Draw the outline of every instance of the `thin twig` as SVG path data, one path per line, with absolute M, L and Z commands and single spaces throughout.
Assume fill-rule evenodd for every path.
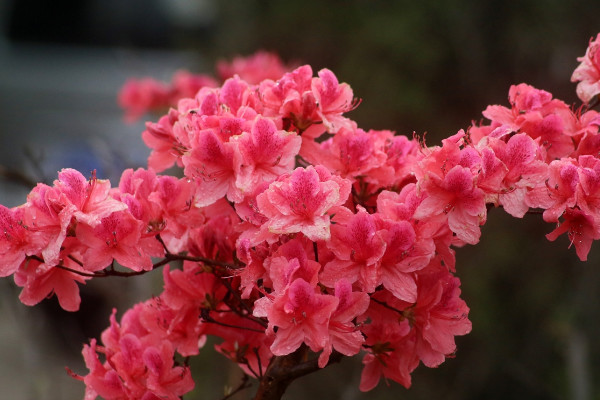
M 372 301 L 388 309 L 398 313 L 402 316 L 405 317 L 404 312 L 393 307 L 386 303 L 386 302 L 378 300 L 372 297 L 371 296 L 371 301 Z
M 264 330 L 254 328 L 235 325 L 229 324 L 222 322 L 216 320 L 209 315 L 207 314 L 201 316 L 202 321 L 206 323 L 212 323 L 223 326 L 238 329 L 247 330 L 260 333 L 264 333 Z
M 249 378 L 248 375 L 244 374 L 242 378 L 242 382 L 234 389 L 223 397 L 222 396 L 221 400 L 225 400 L 230 398 L 236 394 L 237 393 L 243 390 L 252 386 L 252 384 L 247 382 Z

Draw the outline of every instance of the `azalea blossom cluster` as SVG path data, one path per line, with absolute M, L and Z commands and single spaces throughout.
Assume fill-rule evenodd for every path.
M 384 377 L 410 387 L 411 373 L 420 363 L 434 368 L 456 352 L 455 337 L 471 331 L 467 305 L 460 297 L 460 281 L 456 276 L 454 248 L 478 242 L 489 207 L 500 207 L 519 219 L 532 209 L 544 210 L 543 219 L 557 226 L 547 237 L 551 240 L 566 232 L 580 259 L 585 260 L 593 240 L 600 239 L 600 115 L 587 107 L 572 108 L 545 91 L 523 84 L 510 87 L 509 106 L 489 106 L 483 113 L 490 123 L 474 125 L 447 138 L 438 147 L 385 130 L 364 130 L 345 115 L 358 105 L 351 88 L 325 68 L 315 75 L 309 65 L 288 71 L 278 58 L 261 55 L 220 67 L 235 74 L 220 84 L 188 75 L 190 87 L 199 86 L 194 94 L 178 89 L 168 95 L 178 103 L 155 123 L 148 123 L 141 137 L 151 150 L 147 169 L 125 170 L 118 185 L 68 169 L 61 171 L 53 186 L 37 184 L 24 205 L 10 209 L 0 205 L 0 276 L 14 276 L 23 303 L 32 305 L 55 293 L 63 309 L 77 311 L 80 302 L 78 286 L 95 277 L 138 275 L 163 266 L 164 292 L 127 310 L 118 322 L 114 311 L 100 344 L 93 338 L 83 351 L 89 374 L 75 377 L 86 383 L 86 399 L 177 399 L 195 386 L 184 358 L 198 354 L 209 334 L 222 339 L 215 349 L 239 365 L 247 375 L 262 380 L 275 360 L 298 353 L 311 354 L 320 369 L 341 356 L 364 355 L 360 390 L 369 391 Z M 589 50 L 572 77 L 584 84 L 582 100 L 589 104 L 599 80 L 595 50 Z M 151 109 L 147 98 L 124 95 L 134 116 Z M 172 166 L 181 167 L 183 179 L 159 174 Z M 245 72 L 255 78 L 258 72 L 272 74 L 251 82 L 242 78 Z
M 192 98 L 203 87 L 215 87 L 219 83 L 212 76 L 205 74 L 193 74 L 188 71 L 180 70 L 173 76 L 170 84 L 156 80 L 152 77 L 147 77 L 140 79 L 129 79 L 120 91 L 118 98 L 119 105 L 126 110 L 126 117 L 127 121 L 133 121 L 148 113 L 164 113 L 171 107 L 176 107 L 179 100 L 183 98 Z M 285 65 L 276 54 L 264 51 L 259 51 L 250 57 L 236 57 L 230 62 L 222 60 L 217 63 L 216 70 L 218 77 L 223 81 L 237 75 L 250 84 L 256 84 L 265 79 L 277 79 L 292 68 Z

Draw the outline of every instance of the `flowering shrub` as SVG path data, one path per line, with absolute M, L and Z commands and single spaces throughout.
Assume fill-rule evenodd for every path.
M 0 276 L 14 276 L 23 304 L 33 305 L 54 293 L 65 310 L 76 311 L 80 304 L 78 285 L 98 277 L 138 275 L 162 267 L 165 291 L 125 312 L 119 322 L 114 311 L 99 343 L 95 338 L 82 350 L 89 374 L 72 376 L 86 383 L 85 399 L 177 399 L 195 387 L 185 357 L 197 355 L 210 334 L 222 340 L 215 349 L 240 366 L 244 373 L 260 382 L 254 399 L 277 399 L 293 379 L 327 366 L 343 357 L 362 354 L 364 367 L 359 389 L 372 390 L 382 377 L 410 387 L 411 373 L 420 363 L 434 368 L 456 352 L 455 336 L 470 333 L 469 309 L 460 296 L 460 281 L 455 275 L 454 247 L 478 243 L 490 207 L 500 207 L 519 219 L 532 209 L 543 210 L 543 219 L 555 226 L 548 240 L 567 234 L 580 260 L 586 260 L 592 241 L 600 238 L 600 115 L 590 107 L 600 92 L 599 34 L 571 78 L 578 83 L 577 93 L 585 105 L 574 109 L 543 90 L 522 84 L 510 87 L 508 106 L 490 105 L 482 114 L 489 121 L 455 133 L 436 147 L 386 130 L 364 130 L 344 115 L 359 105 L 350 87 L 325 68 L 315 75 L 308 65 L 289 70 L 276 56 L 264 53 L 218 66 L 224 82 L 180 71 L 171 86 L 148 79 L 128 82 L 119 96 L 129 118 L 172 106 L 156 123 L 148 123 L 141 137 L 151 150 L 147 169 L 125 170 L 118 185 L 68 169 L 61 170 L 53 186 L 38 184 L 19 208 L 0 207 Z M 159 174 L 174 165 L 182 169 L 183 179 Z

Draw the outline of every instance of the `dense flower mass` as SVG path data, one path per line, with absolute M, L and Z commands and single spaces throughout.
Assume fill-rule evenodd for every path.
M 411 373 L 420 363 L 434 368 L 456 352 L 455 337 L 471 332 L 467 305 L 460 297 L 460 281 L 455 275 L 454 247 L 478 243 L 489 207 L 500 207 L 519 219 L 531 209 L 543 210 L 543 218 L 557 227 L 546 236 L 552 241 L 566 232 L 580 259 L 586 260 L 592 241 L 600 238 L 600 114 L 588 108 L 573 109 L 544 91 L 522 83 L 509 88 L 509 106 L 493 105 L 482 112 L 489 122 L 471 126 L 433 146 L 384 130 L 364 130 L 345 115 L 358 105 L 351 87 L 325 68 L 314 75 L 310 65 L 288 71 L 276 56 L 263 53 L 218 66 L 224 82 L 183 73 L 176 76 L 172 88 L 152 81 L 127 82 L 119 99 L 131 118 L 156 108 L 173 107 L 155 123 L 148 123 L 142 137 L 151 150 L 147 169 L 125 170 L 118 185 L 65 168 L 52 186 L 40 184 L 32 190 L 24 205 L 10 209 L 0 205 L 0 276 L 13 275 L 25 304 L 32 305 L 54 293 L 65 310 L 79 309 L 79 285 L 94 277 L 137 275 L 163 266 L 164 292 L 128 310 L 118 323 L 115 310 L 100 343 L 94 339 L 82 350 L 89 374 L 77 377 L 87 385 L 85 399 L 177 399 L 194 387 L 188 365 L 177 360 L 198 354 L 209 334 L 223 339 L 215 348 L 261 382 L 276 360 L 295 354 L 319 353 L 315 360 L 321 369 L 335 357 L 364 354 L 360 390 L 374 389 L 382 376 L 410 387 Z M 575 72 L 580 97 L 587 105 L 598 92 L 598 35 Z M 159 173 L 176 164 L 185 176 L 179 179 Z

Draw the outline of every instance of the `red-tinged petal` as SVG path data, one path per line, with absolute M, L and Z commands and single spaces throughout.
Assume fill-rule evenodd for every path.
M 40 232 L 32 231 L 26 226 L 24 221 L 26 209 L 22 207 L 9 209 L 4 206 L 0 205 L 0 276 L 3 277 L 13 274 L 19 267 L 27 255 L 33 255 L 40 251 L 47 245 L 47 241 Z
M 234 115 L 244 102 L 244 97 L 248 84 L 244 81 L 237 77 L 232 77 L 234 78 L 227 79 L 222 86 L 219 94 L 219 98 L 220 102 L 230 108 Z
M 279 176 L 292 170 L 295 161 L 295 157 L 298 153 L 301 145 L 302 139 L 295 133 L 278 130 L 274 122 L 269 119 L 257 116 L 253 123 L 251 132 L 245 132 L 233 139 L 238 146 L 235 154 L 236 186 L 244 192 L 250 192 L 259 184 L 266 181 L 273 181 Z
M 514 116 L 511 110 L 505 107 L 497 105 L 489 105 L 482 113 L 486 118 L 490 120 L 495 121 L 501 124 L 512 124 L 514 121 Z
M 326 264 L 325 265 L 319 277 L 320 282 L 329 287 L 334 287 L 335 283 L 342 279 L 347 279 L 351 284 L 357 281 L 360 275 L 360 266 L 361 265 L 349 260 L 334 259 Z
M 223 143 L 218 137 L 213 130 L 202 130 L 196 134 L 192 147 L 191 152 L 183 156 L 183 162 L 185 166 L 184 172 L 187 177 L 194 179 L 198 187 L 196 202 L 197 206 L 202 207 L 212 204 L 222 197 L 227 195 L 229 200 L 234 201 L 238 200 L 239 195 L 234 185 L 235 180 L 233 160 L 234 154 L 234 149 L 231 143 Z
M 417 299 L 417 286 L 415 280 L 414 274 L 410 273 L 405 273 L 396 268 L 386 268 L 382 275 L 382 282 L 385 288 L 389 290 L 396 297 L 407 302 L 414 303 Z
M 433 349 L 431 345 L 426 341 L 420 341 L 419 346 L 418 355 L 420 360 L 428 367 L 433 368 L 437 367 L 444 362 L 446 358 L 445 353 Z
M 477 244 L 481 235 L 481 231 L 479 227 L 484 221 L 481 217 L 476 215 L 474 216 L 462 211 L 461 209 L 454 209 L 448 216 L 448 225 L 452 231 L 456 234 L 459 239 L 469 244 Z
M 257 203 L 261 212 L 269 219 L 265 224 L 271 232 L 280 234 L 301 232 L 313 241 L 329 239 L 329 218 L 326 213 L 333 207 L 343 204 L 347 199 L 340 196 L 349 195 L 345 181 L 341 181 L 331 176 L 326 169 L 320 166 L 314 167 L 310 166 L 306 168 L 297 168 L 291 174 L 282 176 L 270 185 L 268 189 L 257 196 Z
M 546 235 L 548 240 L 553 241 L 557 239 L 561 234 L 566 233 L 572 245 L 575 245 L 576 252 L 581 261 L 586 261 L 593 241 L 600 239 L 600 228 L 593 218 L 577 208 L 573 209 L 569 208 L 563 215 L 564 221 L 558 225 L 556 229 Z
M 275 340 L 271 346 L 270 349 L 274 355 L 279 356 L 290 354 L 299 348 L 303 342 L 305 338 L 305 334 L 302 329 L 296 328 L 289 328 L 287 329 L 279 329 L 276 335 Z
M 360 391 L 365 392 L 369 391 L 375 388 L 378 384 L 382 374 L 381 369 L 381 364 L 373 354 L 366 354 L 362 362 L 364 365 L 361 375 L 361 379 L 359 387 Z
M 506 212 L 511 215 L 518 218 L 522 218 L 526 214 L 529 209 L 528 203 L 526 200 L 526 188 L 515 188 L 514 190 L 510 191 L 499 196 L 499 202 L 503 207 Z
M 339 279 L 335 285 L 335 296 L 340 300 L 333 316 L 336 321 L 345 322 L 349 322 L 359 315 L 364 313 L 367 309 L 369 305 L 370 299 L 367 293 L 363 292 L 353 292 L 351 283 L 345 279 Z
M 19 298 L 23 304 L 32 306 L 54 294 L 56 295 L 62 308 L 67 311 L 76 311 L 79 309 L 80 301 L 79 289 L 77 283 L 84 283 L 86 278 L 75 273 L 58 268 L 38 263 L 34 261 L 28 261 L 15 276 L 15 283 L 23 288 L 20 294 Z M 71 263 L 69 267 L 76 270 L 82 270 L 77 264 Z

